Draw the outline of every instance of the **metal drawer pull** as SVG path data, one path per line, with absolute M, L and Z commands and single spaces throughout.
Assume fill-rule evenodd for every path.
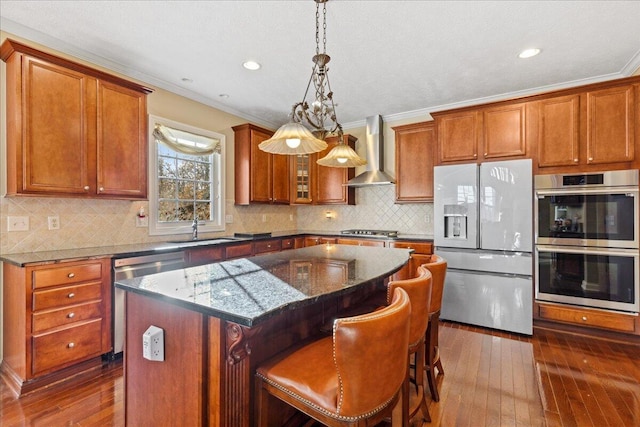
M 70 349 L 75 347 L 75 343 L 71 342 L 67 345 L 67 348 L 71 348 Z
M 582 319 L 583 321 L 587 321 L 587 317 L 585 316 L 583 316 Z
M 69 293 L 68 296 L 68 298 L 74 298 L 75 296 L 75 294 L 73 293 Z
M 73 278 L 75 277 L 75 273 L 70 273 L 66 276 L 68 276 L 68 278 Z
M 75 316 L 75 313 L 72 312 L 68 314 L 67 317 L 71 319 L 72 318 Z

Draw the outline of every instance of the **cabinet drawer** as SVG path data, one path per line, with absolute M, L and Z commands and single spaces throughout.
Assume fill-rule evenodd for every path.
M 228 259 L 242 257 L 247 257 L 252 255 L 252 243 L 245 243 L 247 244 L 235 245 L 226 247 L 226 258 Z
M 395 241 L 393 242 L 389 242 L 389 247 L 396 248 L 414 249 L 415 253 L 422 254 L 433 254 L 433 244 L 428 242 L 405 242 Z
M 92 300 L 98 300 L 102 298 L 102 282 L 95 282 L 86 284 L 72 286 L 68 286 L 34 292 L 33 295 L 33 311 L 75 304 Z
M 102 323 L 102 319 L 96 319 L 86 323 L 59 331 L 33 336 L 33 350 L 32 373 L 34 375 L 65 364 L 77 361 L 101 354 Z
M 34 333 L 40 332 L 61 326 L 83 321 L 102 317 L 101 302 L 95 302 L 91 303 L 81 304 L 66 307 L 54 310 L 42 311 L 32 314 L 33 322 L 32 329 Z
M 275 239 L 271 240 L 260 240 L 254 242 L 254 248 L 255 254 L 274 252 L 280 251 L 282 248 L 282 241 Z
M 541 319 L 577 324 L 587 326 L 626 332 L 635 332 L 635 317 L 630 315 L 610 313 L 602 311 L 586 309 L 579 309 L 541 304 L 539 307 L 539 315 Z
M 325 244 L 335 244 L 337 240 L 336 238 L 322 237 L 306 237 L 305 240 L 305 245 L 306 247 L 311 246 Z
M 220 261 L 224 259 L 224 247 L 212 247 L 210 248 L 196 249 L 188 251 L 188 262 L 190 266 L 210 263 Z
M 341 238 L 337 238 L 337 244 L 353 245 L 360 246 L 369 246 L 384 247 L 384 241 L 369 239 L 355 239 Z
M 83 282 L 93 280 L 100 280 L 102 276 L 102 263 L 92 263 L 94 264 L 70 265 L 63 265 L 63 266 L 33 271 L 33 288 L 36 289 L 46 287 Z
M 286 238 L 281 240 L 281 248 L 282 250 L 293 249 L 295 248 L 295 239 L 293 238 Z

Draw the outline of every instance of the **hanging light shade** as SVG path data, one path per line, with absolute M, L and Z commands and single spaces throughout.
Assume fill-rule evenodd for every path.
M 315 137 L 308 129 L 298 122 L 289 122 L 278 129 L 270 139 L 264 141 L 257 146 L 263 151 L 275 154 L 286 154 L 291 155 L 315 153 L 324 150 L 328 146 L 326 142 Z
M 331 135 L 343 136 L 342 127 L 337 120 L 336 116 L 332 90 L 330 86 L 328 73 L 329 69 L 327 65 L 331 58 L 326 53 L 326 3 L 330 0 L 314 0 L 316 4 L 316 54 L 312 57 L 313 67 L 302 101 L 295 103 L 292 108 L 289 122 L 277 130 L 273 137 L 263 142 L 258 146 L 261 150 L 275 154 L 285 154 L 290 155 L 309 154 L 326 150 L 327 144 L 322 140 Z M 315 98 L 308 102 L 307 97 L 313 84 Z M 320 4 L 323 4 L 322 15 L 323 19 L 322 26 L 320 26 Z M 320 49 L 320 43 L 321 39 L 323 44 L 322 53 Z M 358 156 L 355 152 L 348 159 Z M 337 167 L 353 167 L 341 164 Z M 337 166 L 337 164 L 327 164 L 327 166 Z M 367 162 L 360 158 L 360 162 Z
M 317 164 L 330 167 L 342 167 L 344 168 L 362 166 L 366 165 L 366 160 L 362 159 L 350 146 L 341 142 L 330 151 L 326 156 L 321 159 L 317 160 Z

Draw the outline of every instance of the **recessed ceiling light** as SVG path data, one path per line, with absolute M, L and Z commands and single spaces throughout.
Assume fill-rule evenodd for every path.
M 220 97 L 218 98 L 224 99 L 228 99 L 229 97 L 229 95 L 224 93 L 217 95 Z
M 182 80 L 181 81 L 185 83 L 193 83 L 193 80 L 189 78 L 185 77 L 184 77 L 180 79 Z
M 261 68 L 261 64 L 258 63 L 258 62 L 250 60 L 243 62 L 243 67 L 246 69 L 253 71 L 257 70 Z
M 529 48 L 531 49 L 526 49 L 519 53 L 518 57 L 523 59 L 532 57 L 538 55 L 541 51 L 541 49 L 537 48 Z

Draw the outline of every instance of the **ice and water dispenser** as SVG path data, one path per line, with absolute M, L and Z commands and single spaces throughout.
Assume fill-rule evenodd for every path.
M 467 239 L 467 224 L 468 220 L 467 213 L 467 207 L 463 205 L 444 205 L 444 239 Z

